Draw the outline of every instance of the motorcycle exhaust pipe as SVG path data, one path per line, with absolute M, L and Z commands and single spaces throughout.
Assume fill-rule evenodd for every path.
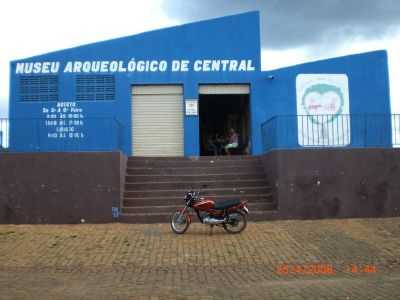
M 224 219 L 219 219 L 210 217 L 206 217 L 203 219 L 203 223 L 206 224 L 210 224 L 215 225 L 224 223 L 227 221 Z

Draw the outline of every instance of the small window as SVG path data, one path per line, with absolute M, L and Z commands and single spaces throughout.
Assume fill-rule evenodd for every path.
M 21 101 L 58 101 L 58 77 L 55 75 L 31 75 L 29 76 L 20 76 L 19 96 Z
M 78 75 L 76 78 L 76 101 L 110 101 L 115 100 L 115 76 L 111 75 Z

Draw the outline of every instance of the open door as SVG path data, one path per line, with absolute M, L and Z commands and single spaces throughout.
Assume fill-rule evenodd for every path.
M 204 156 L 211 155 L 225 155 L 224 145 L 226 145 L 229 132 L 233 128 L 238 135 L 238 147 L 230 150 L 230 154 L 239 154 L 241 155 L 250 154 L 250 136 L 249 85 L 205 85 L 200 87 L 199 92 L 199 109 L 200 131 L 200 155 Z

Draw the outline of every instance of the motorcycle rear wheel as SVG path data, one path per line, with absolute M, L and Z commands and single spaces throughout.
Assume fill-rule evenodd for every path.
M 188 229 L 190 224 L 188 216 L 185 214 L 181 215 L 181 213 L 180 212 L 176 212 L 171 216 L 171 220 L 170 223 L 172 231 L 177 234 L 184 234 L 187 230 Z
M 233 234 L 238 234 L 244 230 L 246 228 L 247 224 L 247 216 L 245 213 L 238 211 L 234 213 L 231 215 L 235 214 L 235 217 L 231 219 L 233 220 L 228 220 L 228 222 L 223 224 L 223 227 L 228 233 Z

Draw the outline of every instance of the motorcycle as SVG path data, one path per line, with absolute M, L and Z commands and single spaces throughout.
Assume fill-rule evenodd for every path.
M 194 211 L 202 224 L 207 224 L 211 226 L 222 226 L 228 233 L 237 234 L 243 231 L 247 225 L 247 215 L 249 211 L 247 207 L 247 201 L 242 201 L 238 199 L 227 200 L 215 202 L 212 198 L 206 197 L 200 197 L 200 192 L 191 191 L 186 193 L 184 198 L 185 204 L 184 208 L 177 210 L 171 217 L 171 221 L 170 223 L 172 231 L 177 234 L 184 234 L 189 227 L 192 221 L 192 212 Z

